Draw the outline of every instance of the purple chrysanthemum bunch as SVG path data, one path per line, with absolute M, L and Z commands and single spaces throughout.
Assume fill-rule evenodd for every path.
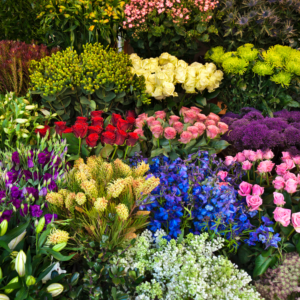
M 274 117 L 264 117 L 259 111 L 252 108 L 244 108 L 240 115 L 232 113 L 225 114 L 221 121 L 229 125 L 229 130 L 222 138 L 232 144 L 237 151 L 242 151 L 246 149 L 256 150 L 261 149 L 261 150 L 272 149 L 275 154 L 285 151 L 289 152 L 293 155 L 300 154 L 300 111 L 290 111 L 284 110 L 274 113 Z

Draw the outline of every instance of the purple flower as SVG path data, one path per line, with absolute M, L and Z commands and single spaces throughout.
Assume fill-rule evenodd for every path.
M 48 186 L 49 191 L 53 191 L 57 189 L 57 185 L 56 184 L 52 179 L 50 183 Z
M 16 198 L 20 198 L 22 194 L 22 192 L 17 186 L 13 186 L 12 188 L 11 186 L 11 197 Z
M 12 199 L 12 201 L 11 201 L 16 208 L 17 209 L 19 209 L 21 206 L 22 200 L 16 199 Z
M 3 220 L 7 220 L 9 222 L 11 217 L 13 213 L 13 210 L 7 210 L 3 212 L 0 218 L 0 224 Z
M 22 172 L 25 177 L 25 180 L 28 181 L 30 179 L 32 179 L 32 172 L 28 170 L 23 170 Z
M 33 160 L 32 159 L 28 159 L 28 168 L 33 168 L 34 166 Z
M 35 199 L 36 200 L 38 199 L 39 195 L 39 193 L 37 189 L 33 187 L 27 187 L 23 189 L 23 196 L 27 196 L 32 195 Z
M 0 191 L 0 203 L 3 202 L 6 197 L 6 191 L 2 191 L 4 190 Z
M 12 161 L 16 164 L 20 164 L 20 162 L 19 153 L 16 151 L 12 153 Z
M 8 184 L 12 184 L 15 183 L 18 178 L 18 172 L 16 170 L 12 169 L 10 171 L 6 173 L 6 177 L 7 179 L 6 183 Z
M 46 214 L 44 215 L 45 219 L 45 223 L 46 225 L 50 223 L 51 223 L 52 219 L 54 219 L 54 220 L 58 218 L 57 214 Z
M 43 213 L 44 212 L 40 209 L 40 205 L 34 205 L 30 206 L 30 212 L 32 217 L 36 217 L 39 218 Z
M 39 191 L 39 196 L 44 197 L 47 195 L 47 189 L 48 188 L 44 187 Z
M 46 165 L 50 160 L 50 156 L 51 154 L 47 151 L 45 151 L 38 154 L 38 162 L 39 164 Z

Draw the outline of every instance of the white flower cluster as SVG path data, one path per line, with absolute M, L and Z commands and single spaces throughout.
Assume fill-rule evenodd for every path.
M 217 88 L 218 88 L 223 78 L 223 72 L 220 70 L 216 70 L 215 64 L 211 63 L 202 64 L 197 62 L 195 62 L 190 65 L 183 60 L 179 60 L 174 56 L 173 56 L 168 53 L 164 53 L 159 56 L 161 57 L 146 59 L 142 59 L 136 54 L 131 54 L 130 56 L 132 63 L 132 73 L 138 76 L 144 75 L 146 82 L 146 92 L 156 99 L 161 100 L 171 96 L 177 96 L 175 89 L 175 84 L 182 84 L 182 88 L 188 93 L 197 93 L 196 89 L 200 92 L 204 91 L 207 87 L 208 92 L 212 92 Z
M 212 242 L 208 241 L 208 234 L 196 235 L 190 234 L 181 242 L 173 240 L 168 242 L 160 237 L 166 234 L 162 231 L 157 232 L 153 239 L 151 232 L 146 230 L 138 239 L 135 245 L 125 253 L 125 258 L 118 260 L 120 265 L 122 265 L 126 268 L 139 268 L 141 274 L 150 274 L 153 279 L 139 285 L 136 290 L 137 295 L 131 299 L 140 300 L 151 300 L 155 299 L 176 300 L 190 299 L 201 300 L 254 300 L 263 299 L 256 291 L 254 287 L 250 285 L 251 279 L 249 275 L 243 270 L 238 270 L 236 266 L 223 256 L 215 256 L 214 252 L 222 248 L 223 244 L 223 238 L 216 239 Z

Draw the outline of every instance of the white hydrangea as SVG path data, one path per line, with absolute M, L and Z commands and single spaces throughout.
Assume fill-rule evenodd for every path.
M 180 242 L 173 240 L 169 242 L 161 238 L 166 234 L 162 231 L 157 232 L 154 236 L 147 230 L 140 235 L 135 245 L 127 250 L 123 259 L 118 258 L 118 263 L 128 269 L 138 268 L 141 274 L 151 275 L 153 279 L 139 285 L 136 290 L 137 295 L 130 299 L 141 300 L 152 300 L 156 299 L 175 300 L 191 299 L 198 300 L 256 300 L 263 299 L 253 286 L 249 285 L 251 278 L 245 271 L 239 269 L 231 262 L 223 256 L 215 256 L 214 252 L 222 248 L 224 239 L 218 238 L 213 241 L 208 241 L 208 234 L 196 235 L 190 234 Z

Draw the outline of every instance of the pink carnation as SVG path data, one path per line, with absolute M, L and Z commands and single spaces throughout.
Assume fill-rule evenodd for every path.
M 155 138 L 160 138 L 162 136 L 163 132 L 163 127 L 160 125 L 156 125 L 150 128 L 150 129 L 152 133 Z
M 175 122 L 173 125 L 174 128 L 179 134 L 183 132 L 184 124 L 180 122 Z
M 261 206 L 263 202 L 262 200 L 259 196 L 255 195 L 251 196 L 253 195 L 247 195 L 246 197 L 246 201 L 248 206 L 250 209 L 250 211 L 258 210 L 260 206 L 260 204 Z
M 199 134 L 199 132 L 198 127 L 194 126 L 191 126 L 187 127 L 187 132 L 188 130 L 191 134 L 192 133 L 194 139 L 198 138 Z
M 217 126 L 213 125 L 209 125 L 208 127 L 207 125 L 206 131 L 207 137 L 211 139 L 213 139 L 218 136 L 218 135 L 220 132 L 219 128 Z
M 164 130 L 164 136 L 167 140 L 171 140 L 175 138 L 177 133 L 175 129 L 176 128 L 170 127 L 166 127 Z
M 169 118 L 169 123 L 171 126 L 176 122 L 180 120 L 180 117 L 179 116 L 171 115 Z
M 276 208 L 273 212 L 275 221 L 280 223 L 285 227 L 287 227 L 290 223 L 291 215 L 291 211 L 290 209 L 286 209 L 281 207 L 276 207 Z
M 184 144 L 188 144 L 192 139 L 193 137 L 192 133 L 189 132 L 189 131 L 185 131 L 181 133 L 180 138 L 178 141 Z

